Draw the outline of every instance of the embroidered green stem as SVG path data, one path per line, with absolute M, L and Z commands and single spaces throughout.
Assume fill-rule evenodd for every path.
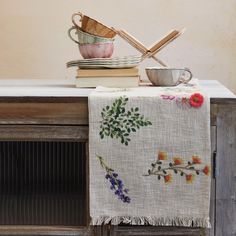
M 113 171 L 114 171 L 114 170 L 107 166 L 105 162 L 104 161 L 104 160 L 101 156 L 97 155 L 96 155 L 100 162 L 100 164 L 102 167 L 103 168 L 107 171 L 105 172 L 109 172 L 109 173 Z

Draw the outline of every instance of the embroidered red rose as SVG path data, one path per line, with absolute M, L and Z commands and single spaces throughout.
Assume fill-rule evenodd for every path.
M 193 164 L 201 164 L 202 163 L 201 159 L 197 156 L 192 156 L 192 160 Z
M 204 101 L 204 97 L 199 93 L 194 93 L 194 95 L 193 93 L 189 99 L 189 102 L 191 106 L 197 108 L 201 106 L 202 106 L 202 105 Z
M 210 171 L 210 170 L 209 166 L 206 165 L 202 171 L 205 175 L 209 175 Z

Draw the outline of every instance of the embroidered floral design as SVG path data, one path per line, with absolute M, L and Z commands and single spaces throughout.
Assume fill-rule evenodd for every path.
M 194 107 L 198 108 L 198 107 L 202 106 L 202 105 L 204 101 L 204 100 L 203 96 L 199 93 L 196 93 L 192 95 L 191 96 L 189 100 L 191 106 Z
M 158 154 L 158 160 L 162 161 L 160 160 L 166 160 L 167 158 L 167 153 L 162 151 L 159 151 Z
M 201 174 L 201 173 L 208 176 L 210 173 L 210 167 L 206 164 L 204 168 L 199 167 L 199 165 L 203 163 L 202 162 L 201 158 L 197 156 L 196 155 L 192 156 L 192 160 L 185 164 L 183 159 L 179 157 L 173 157 L 173 159 L 171 162 L 167 163 L 163 162 L 167 160 L 167 153 L 162 151 L 161 151 L 159 152 L 158 153 L 157 159 L 153 164 L 152 162 L 151 167 L 148 171 L 148 174 L 147 174 L 143 176 L 147 176 L 156 175 L 158 180 L 159 180 L 163 179 L 166 184 L 171 183 L 173 179 L 172 173 L 179 174 L 185 177 L 186 183 L 191 184 L 194 180 L 196 176 Z
M 175 99 L 175 96 L 169 95 L 161 95 L 162 98 L 166 100 L 171 100 Z
M 184 163 L 184 162 L 181 158 L 177 157 L 174 157 L 174 159 L 173 157 L 174 165 L 180 165 Z
M 167 183 L 167 184 L 172 182 L 172 178 L 173 179 L 171 174 L 167 174 L 169 175 L 165 175 L 164 178 L 165 183 Z
M 210 172 L 210 168 L 207 164 L 202 171 L 204 174 L 208 176 Z
M 119 199 L 124 203 L 130 203 L 131 199 L 128 195 L 129 189 L 125 188 L 124 189 L 124 185 L 121 179 L 118 178 L 118 175 L 114 170 L 107 166 L 102 157 L 97 155 L 98 160 L 99 159 L 101 167 L 105 169 L 106 173 L 105 178 L 109 181 L 110 185 L 110 188 L 118 198 Z
M 125 107 L 128 101 L 128 97 L 123 96 L 116 99 L 111 106 L 108 105 L 104 108 L 103 109 L 101 113 L 102 119 L 100 127 L 100 131 L 99 134 L 102 140 L 105 136 L 107 136 L 113 138 L 120 139 L 121 143 L 126 145 L 126 147 L 131 140 L 129 136 L 132 132 L 136 132 L 140 127 L 152 125 L 152 123 L 142 115 L 139 113 L 139 109 L 138 107 L 130 108 L 132 109 L 128 110 L 127 111 Z
M 188 109 L 192 107 L 194 108 L 198 108 L 201 107 L 204 101 L 204 97 L 199 93 L 195 93 L 190 96 L 191 97 L 181 96 L 165 95 L 161 95 L 161 98 L 165 100 L 175 101 L 178 107 L 185 109 Z
M 190 102 L 189 104 L 189 99 L 186 97 L 176 97 L 176 104 L 179 108 L 184 109 L 190 109 L 191 107 Z
M 195 164 L 201 164 L 202 163 L 201 159 L 197 156 L 192 156 L 192 162 Z
M 188 174 L 184 177 L 186 177 L 186 182 L 188 183 L 192 183 L 195 177 L 193 174 Z

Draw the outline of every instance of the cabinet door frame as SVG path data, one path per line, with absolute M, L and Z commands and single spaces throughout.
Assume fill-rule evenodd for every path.
M 215 219 L 215 236 L 227 236 L 236 235 L 236 169 L 236 103 L 220 104 L 218 105 L 217 124 L 217 145 L 216 168 L 216 196 Z

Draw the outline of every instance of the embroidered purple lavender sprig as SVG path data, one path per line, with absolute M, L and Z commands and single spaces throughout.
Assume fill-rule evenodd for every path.
M 114 170 L 107 166 L 102 157 L 97 155 L 98 160 L 99 159 L 101 167 L 105 169 L 106 173 L 105 178 L 109 181 L 110 185 L 110 188 L 118 198 L 119 199 L 123 202 L 126 203 L 130 203 L 131 199 L 128 195 L 129 190 L 126 188 L 124 188 L 124 185 L 122 180 L 118 178 L 118 175 Z

